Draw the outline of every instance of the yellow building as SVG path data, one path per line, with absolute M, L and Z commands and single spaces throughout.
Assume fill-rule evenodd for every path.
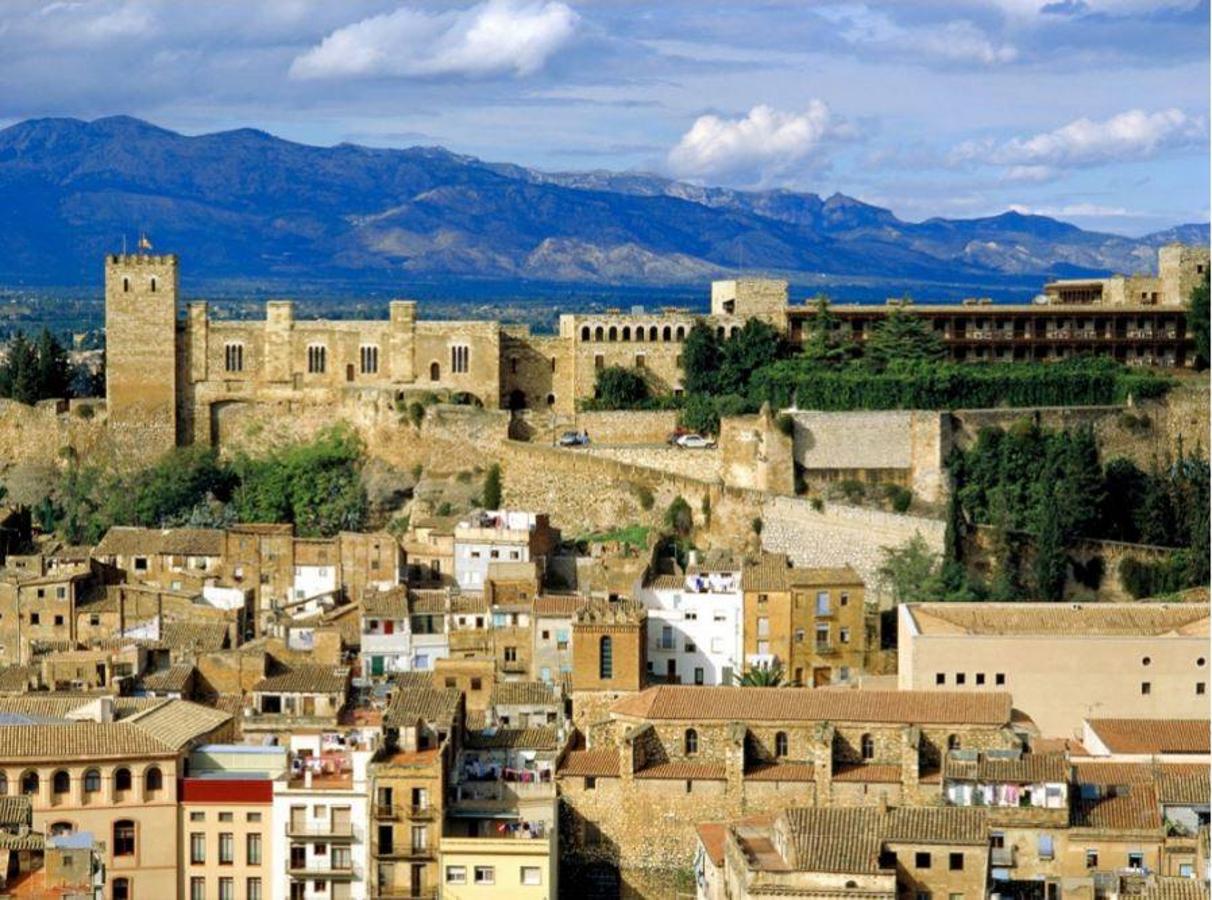
M 544 837 L 534 838 L 504 837 L 444 837 L 441 842 L 440 861 L 443 878 L 442 896 L 448 900 L 471 900 L 475 898 L 501 898 L 505 900 L 554 900 L 558 895 L 558 860 L 555 829 L 548 829 Z

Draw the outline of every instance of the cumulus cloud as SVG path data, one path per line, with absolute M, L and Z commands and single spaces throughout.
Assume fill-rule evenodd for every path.
M 841 38 L 852 46 L 865 48 L 888 54 L 945 63 L 975 63 L 989 66 L 1013 62 L 1018 56 L 1017 48 L 1008 43 L 996 41 L 974 23 L 961 19 L 932 24 L 900 25 L 887 14 L 862 5 L 827 7 L 819 11 L 822 16 L 839 26 Z
M 833 114 L 824 102 L 813 99 L 803 112 L 783 112 L 766 105 L 754 106 L 744 118 L 726 119 L 713 115 L 701 115 L 668 154 L 668 167 L 677 177 L 763 184 L 797 166 L 813 166 L 822 163 L 818 153 L 827 142 L 853 137 L 853 128 Z
M 1200 145 L 1207 142 L 1206 124 L 1202 117 L 1189 115 L 1176 107 L 1151 113 L 1138 109 L 1123 112 L 1104 120 L 1098 121 L 1083 117 L 1054 130 L 999 143 L 991 140 L 965 142 L 952 151 L 951 158 L 954 163 L 985 163 L 1007 167 L 1010 174 L 1021 174 L 1021 180 L 1042 180 L 1056 170 L 1152 158 L 1163 150 Z
M 401 77 L 527 75 L 538 71 L 574 34 L 580 17 L 569 6 L 556 0 L 488 0 L 468 9 L 433 13 L 402 7 L 390 13 L 373 16 L 333 31 L 317 45 L 294 59 L 289 74 L 296 79 L 313 79 L 390 76 Z

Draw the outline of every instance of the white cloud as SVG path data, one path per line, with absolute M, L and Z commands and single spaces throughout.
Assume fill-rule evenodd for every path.
M 744 118 L 724 119 L 714 115 L 701 115 L 668 154 L 668 168 L 679 177 L 698 179 L 712 178 L 728 181 L 763 184 L 796 166 L 820 164 L 821 160 L 813 155 L 827 142 L 852 136 L 853 129 L 834 115 L 824 102 L 814 99 L 802 113 L 783 112 L 764 105 L 754 106 Z
M 1009 167 L 1009 174 L 1022 176 L 1017 180 L 1043 180 L 1056 169 L 1083 167 L 1151 158 L 1163 150 L 1203 144 L 1207 141 L 1206 123 L 1202 117 L 1189 115 L 1176 108 L 1150 113 L 1140 110 L 1125 111 L 1102 121 L 1080 118 L 1052 131 L 1013 139 L 1000 143 L 989 140 L 964 142 L 951 153 L 951 161 L 958 163 L 986 163 Z
M 389 76 L 397 77 L 525 75 L 538 71 L 573 36 L 580 18 L 569 6 L 556 0 L 488 0 L 465 10 L 428 13 L 405 7 L 339 28 L 292 62 L 290 76 L 300 79 Z
M 996 65 L 1012 62 L 1018 57 L 1018 51 L 1013 45 L 995 41 L 969 20 L 954 20 L 932 25 L 899 25 L 886 13 L 874 10 L 864 4 L 819 9 L 822 16 L 841 27 L 840 36 L 849 44 L 903 57 L 949 63 L 977 63 L 983 65 Z
M 1087 13 L 1099 13 L 1115 16 L 1127 16 L 1152 13 L 1162 9 L 1190 9 L 1199 5 L 1200 0 L 1137 0 L 987 0 L 991 5 L 999 9 L 1011 18 L 1026 19 L 1042 14 Z
M 1084 202 L 1059 205 L 1033 206 L 1022 204 L 1009 204 L 1008 209 L 1023 215 L 1037 215 L 1060 218 L 1144 217 L 1148 214 L 1133 211 L 1124 207 L 1104 205 Z

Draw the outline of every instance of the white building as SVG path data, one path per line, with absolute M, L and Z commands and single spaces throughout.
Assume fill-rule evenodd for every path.
M 729 554 L 720 554 L 700 565 L 692 562 L 686 575 L 659 575 L 638 590 L 637 597 L 648 611 L 648 665 L 650 673 L 686 684 L 722 685 L 731 683 L 734 674 L 742 670 L 743 648 L 743 593 L 741 589 L 741 563 L 731 559 Z
M 450 655 L 447 619 L 448 597 L 444 590 L 410 590 L 401 586 L 385 591 L 367 591 L 362 600 L 361 651 L 363 676 L 375 677 L 387 676 L 395 672 L 432 670 L 436 661 Z
M 370 800 L 367 771 L 374 749 L 352 749 L 336 742 L 336 734 L 298 735 L 291 738 L 291 771 L 289 779 L 275 782 L 273 797 L 273 859 L 279 861 L 273 879 L 272 897 L 293 900 L 366 900 L 370 895 L 369 873 L 370 847 L 368 831 Z
M 554 552 L 559 534 L 550 528 L 547 516 L 525 512 L 498 510 L 478 512 L 457 524 L 454 530 L 454 556 L 455 578 L 461 590 L 482 591 L 487 578 L 489 566 L 496 562 L 539 562 L 540 575 L 545 571 L 547 558 Z

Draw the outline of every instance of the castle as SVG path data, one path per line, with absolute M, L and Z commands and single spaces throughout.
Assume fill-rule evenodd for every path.
M 574 414 L 578 400 L 594 396 L 597 372 L 616 365 L 640 371 L 656 393 L 680 394 L 682 387 L 682 343 L 699 315 L 683 309 L 560 315 L 558 334 L 542 335 L 495 321 L 437 321 L 418 319 L 416 301 L 392 300 L 386 320 L 296 320 L 291 300 L 270 300 L 263 321 L 212 321 L 206 301 L 190 302 L 180 316 L 179 264 L 176 255 L 107 255 L 105 267 L 108 414 L 110 426 L 148 454 L 182 444 L 222 442 L 225 423 L 261 405 L 322 404 L 350 391 L 384 395 L 395 403 L 421 391 L 490 408 L 549 410 L 555 418 Z M 1053 282 L 1035 304 L 994 306 L 979 302 L 912 307 L 930 322 L 956 360 L 1049 360 L 1089 351 L 1104 353 L 1129 364 L 1189 366 L 1194 347 L 1186 328 L 1186 297 L 1208 270 L 1208 248 L 1170 245 L 1159 251 L 1159 275 Z M 766 321 L 798 343 L 816 310 L 812 304 L 789 305 L 787 282 L 759 277 L 713 282 L 708 321 L 721 337 L 733 335 L 752 317 Z M 847 335 L 861 343 L 890 307 L 871 305 L 831 306 Z

